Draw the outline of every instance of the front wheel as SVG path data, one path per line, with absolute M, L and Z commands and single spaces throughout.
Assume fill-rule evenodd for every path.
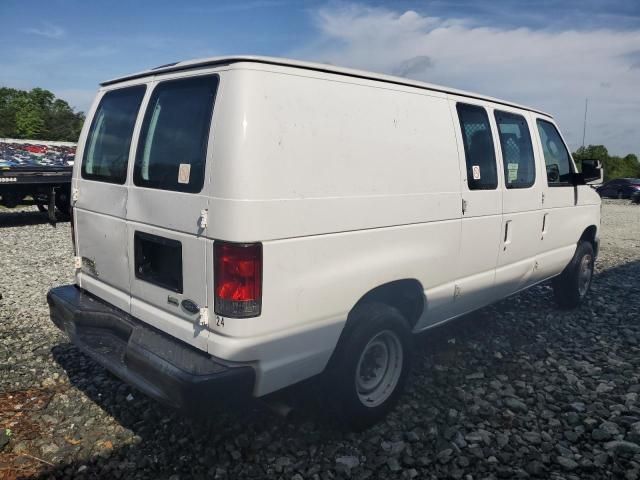
M 409 324 L 398 310 L 385 304 L 371 303 L 358 306 L 350 313 L 346 329 L 329 366 L 330 391 L 327 392 L 338 406 L 345 421 L 355 430 L 363 430 L 383 418 L 392 408 L 400 395 L 410 368 L 412 352 L 412 336 Z
M 553 279 L 553 287 L 555 300 L 558 305 L 563 308 L 574 308 L 578 306 L 586 296 L 590 288 L 594 270 L 595 257 L 592 243 L 585 241 L 579 243 L 573 258 L 561 274 Z

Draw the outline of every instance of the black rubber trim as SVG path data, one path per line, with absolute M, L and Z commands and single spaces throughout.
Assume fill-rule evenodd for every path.
M 129 314 L 120 310 L 73 285 L 66 285 L 49 290 L 47 297 L 52 322 L 66 333 L 70 339 L 79 349 L 120 378 L 158 401 L 191 414 L 210 411 L 213 405 L 227 402 L 232 399 L 251 396 L 255 381 L 255 370 L 249 365 L 232 363 L 217 359 L 136 319 Z

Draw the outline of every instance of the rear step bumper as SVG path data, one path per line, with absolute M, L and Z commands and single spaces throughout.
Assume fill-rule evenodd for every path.
M 251 366 L 244 364 L 231 364 L 212 357 L 144 323 L 73 285 L 67 285 L 51 289 L 47 295 L 51 319 L 56 326 L 65 332 L 78 348 L 114 374 L 156 400 L 189 413 L 199 413 L 211 411 L 211 406 L 233 398 L 251 396 L 255 381 L 255 371 Z

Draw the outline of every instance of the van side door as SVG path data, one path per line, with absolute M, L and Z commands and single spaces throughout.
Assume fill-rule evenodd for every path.
M 581 234 L 584 222 L 580 215 L 581 211 L 577 206 L 578 197 L 577 192 L 571 181 L 571 176 L 576 170 L 570 153 L 557 127 L 549 118 L 536 116 L 535 142 L 540 161 L 545 166 L 544 181 L 544 190 L 543 221 L 540 234 L 541 241 L 538 257 L 538 270 L 535 275 L 541 280 L 558 273 L 568 264 L 574 254 L 577 240 Z
M 212 137 L 211 130 L 214 104 L 219 81 L 215 73 L 187 74 L 181 73 L 154 82 L 142 123 L 131 173 L 132 181 L 128 194 L 127 210 L 131 292 L 131 311 L 132 315 L 206 352 L 208 335 L 201 309 L 209 307 L 207 266 L 212 260 L 212 245 L 205 237 L 207 231 L 208 203 L 207 155 Z
M 479 308 L 495 300 L 497 295 L 494 286 L 496 264 L 499 252 L 502 223 L 502 181 L 496 155 L 497 137 L 493 131 L 485 102 L 460 97 L 451 101 L 451 110 L 454 121 L 458 146 L 462 197 L 461 244 L 457 265 L 455 307 L 458 314 Z
M 496 287 L 501 298 L 525 288 L 534 282 L 533 271 L 537 268 L 536 257 L 539 246 L 542 221 L 543 177 L 537 170 L 532 141 L 531 132 L 535 127 L 527 113 L 520 110 L 504 107 L 504 109 L 494 109 L 493 116 L 500 144 L 499 157 L 502 163 L 503 189 L 502 226 L 496 274 Z

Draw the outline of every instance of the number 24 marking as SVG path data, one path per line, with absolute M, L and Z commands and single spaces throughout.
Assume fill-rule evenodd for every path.
M 220 327 L 224 327 L 224 318 L 219 316 L 216 316 L 216 326 Z

